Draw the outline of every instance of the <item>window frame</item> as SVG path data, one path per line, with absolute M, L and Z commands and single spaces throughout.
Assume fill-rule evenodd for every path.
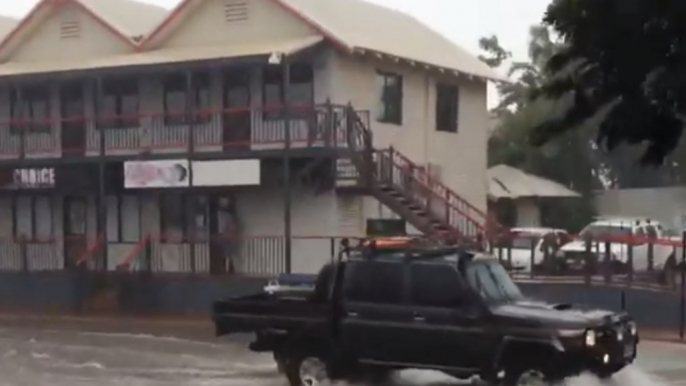
M 13 135 L 19 135 L 23 130 L 28 134 L 49 134 L 52 130 L 52 105 L 51 101 L 52 89 L 49 85 L 32 85 L 23 87 L 20 91 L 15 88 L 10 88 L 10 115 L 11 121 L 21 121 L 10 125 L 10 133 Z M 40 122 L 36 122 L 35 111 L 36 103 L 44 103 L 47 117 L 42 117 Z M 18 98 L 21 93 L 21 99 Z
M 436 131 L 448 133 L 459 133 L 459 115 L 460 110 L 459 106 L 460 102 L 460 88 L 458 85 L 447 83 L 437 83 L 435 88 L 436 92 L 435 111 L 435 115 Z M 449 116 L 442 119 L 441 118 L 445 112 L 443 109 L 450 109 L 448 112 Z
M 264 120 L 276 120 L 284 118 L 283 106 L 287 100 L 289 105 L 293 104 L 296 108 L 300 108 L 314 105 L 314 95 L 315 77 L 313 64 L 309 62 L 292 63 L 289 68 L 290 78 L 290 87 L 291 95 L 286 95 L 284 87 L 283 72 L 283 67 L 279 66 L 266 66 L 263 68 L 261 81 L 262 101 L 264 110 L 262 115 Z M 299 100 L 293 97 L 293 86 L 301 86 L 308 87 L 309 97 L 305 100 Z M 267 90 L 269 86 L 276 87 L 278 96 L 276 100 L 268 99 Z M 308 114 L 308 111 L 291 113 L 291 118 L 302 118 Z M 304 72 L 308 75 L 301 76 Z
M 408 272 L 408 264 L 404 264 L 385 261 L 353 261 L 347 263 L 342 292 L 344 301 L 352 303 L 373 304 L 379 306 L 407 306 L 410 302 L 408 291 L 408 281 L 409 277 Z M 400 291 L 395 291 L 400 294 L 397 301 L 390 302 L 388 299 L 382 300 L 366 298 L 366 300 L 351 296 L 351 292 L 356 292 L 369 293 L 369 288 L 366 287 L 362 290 L 358 289 L 353 291 L 355 282 L 352 280 L 360 276 L 356 275 L 355 271 L 361 269 L 368 269 L 371 264 L 383 264 L 394 267 L 399 267 L 401 271 L 401 276 Z M 364 282 L 367 286 L 372 283 L 382 282 L 380 281 L 360 281 L 359 278 L 356 282 Z M 389 285 L 388 280 L 383 280 L 387 287 Z
M 142 213 L 143 207 L 141 197 L 134 194 L 114 194 L 104 197 L 108 202 L 113 199 L 115 202 L 116 228 L 115 232 L 117 236 L 112 239 L 110 238 L 109 223 L 106 217 L 106 230 L 105 228 L 106 239 L 108 243 L 132 244 L 138 244 L 143 238 L 142 233 Z M 123 229 L 124 228 L 123 221 L 124 216 L 123 205 L 124 197 L 132 197 L 136 199 L 138 208 L 138 220 L 137 218 L 139 232 L 135 240 L 125 240 Z M 108 206 L 107 215 L 109 215 L 109 206 Z
M 165 126 L 174 126 L 185 125 L 187 122 L 187 116 L 189 105 L 189 100 L 187 79 L 185 74 L 171 74 L 162 78 L 162 88 L 163 110 L 164 114 L 163 119 Z M 170 96 L 176 93 L 181 93 L 183 96 L 183 112 L 174 111 L 170 111 Z
M 211 110 L 212 108 L 212 87 L 211 74 L 208 72 L 200 72 L 192 74 L 191 84 L 192 106 L 191 105 L 193 119 L 192 123 L 198 125 L 205 124 L 209 124 L 212 120 L 213 115 Z M 202 104 L 203 93 L 206 93 L 207 99 L 206 105 Z
M 38 217 L 36 211 L 38 199 L 47 199 L 50 208 L 52 208 L 52 197 L 48 194 L 31 194 L 27 195 L 14 195 L 11 197 L 12 219 L 12 235 L 15 240 L 21 240 L 32 243 L 51 243 L 55 236 L 55 213 L 51 210 L 48 213 L 50 214 L 49 229 L 49 235 L 45 238 L 39 238 L 36 236 L 37 230 L 37 224 L 36 220 Z M 18 232 L 18 203 L 21 198 L 30 199 L 30 221 L 31 223 L 29 235 L 20 235 Z
M 158 198 L 158 206 L 160 214 L 159 218 L 161 241 L 168 244 L 179 244 L 191 242 L 205 242 L 209 241 L 210 235 L 210 214 L 209 210 L 211 198 L 209 194 L 178 192 L 161 193 Z M 164 202 L 165 198 L 176 197 L 180 200 L 178 204 L 172 206 L 181 210 L 180 217 L 180 223 L 178 229 L 182 233 L 179 239 L 170 240 L 167 222 L 170 214 L 165 209 Z M 198 199 L 204 199 L 204 217 L 205 235 L 201 237 L 193 234 L 197 230 L 194 224 L 195 219 L 193 215 L 198 214 L 193 211 L 191 205 Z
M 415 263 L 410 264 L 409 275 L 409 280 L 408 284 L 411 304 L 415 307 L 422 308 L 451 309 L 455 309 L 472 305 L 469 298 L 469 287 L 464 282 L 457 269 L 453 266 L 447 264 L 425 263 Z M 421 286 L 416 286 L 415 279 L 416 269 L 421 268 L 431 267 L 433 269 L 440 269 L 454 273 L 457 288 L 460 292 L 460 296 L 455 296 L 456 304 L 431 304 L 420 303 L 415 297 L 415 288 L 421 288 Z
M 378 70 L 376 72 L 377 85 L 381 87 L 379 99 L 379 105 L 376 117 L 377 122 L 388 124 L 403 125 L 403 119 L 404 83 L 403 75 L 394 72 Z M 398 88 L 397 93 L 389 97 L 386 93 L 386 89 L 389 87 L 388 82 L 390 78 L 395 79 Z M 397 105 L 389 109 L 388 105 L 391 103 Z M 395 114 L 390 114 L 389 111 L 394 111 L 394 110 L 398 112 Z
M 122 129 L 135 128 L 140 125 L 139 114 L 140 114 L 141 98 L 139 78 L 117 78 L 104 80 L 101 87 L 98 104 L 98 127 L 109 129 Z M 136 107 L 135 112 L 130 113 L 125 111 L 125 98 L 135 96 Z M 104 104 L 105 98 L 114 98 L 114 110 L 111 115 L 104 111 Z

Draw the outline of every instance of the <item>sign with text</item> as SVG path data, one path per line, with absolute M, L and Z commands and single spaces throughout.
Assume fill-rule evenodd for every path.
M 189 164 L 188 160 L 161 160 L 157 161 L 128 161 L 124 163 L 124 184 L 125 188 L 162 188 L 185 187 L 189 187 Z
M 23 168 L 21 169 L 15 169 L 13 173 L 13 181 L 12 185 L 17 188 L 51 188 L 55 186 L 55 168 Z

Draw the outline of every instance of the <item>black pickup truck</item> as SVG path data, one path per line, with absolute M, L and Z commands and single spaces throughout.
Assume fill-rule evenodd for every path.
M 325 266 L 320 272 L 312 289 L 272 289 L 256 295 L 219 301 L 212 306 L 217 335 L 251 332 L 257 336 L 249 348 L 257 352 L 271 352 L 291 385 L 315 385 L 326 379 L 358 380 L 361 376 L 367 381 L 381 380 L 389 371 L 413 368 L 438 370 L 461 379 L 477 377 L 492 384 L 513 385 L 554 382 L 587 371 L 607 378 L 634 361 L 639 338 L 635 322 L 626 313 L 576 309 L 567 304 L 548 304 L 526 299 L 497 260 L 487 255 L 451 247 L 419 247 L 381 248 L 372 242 L 359 249 L 346 248 L 346 258 Z

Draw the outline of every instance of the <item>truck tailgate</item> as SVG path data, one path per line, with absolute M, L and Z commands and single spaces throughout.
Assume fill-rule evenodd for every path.
M 277 296 L 264 293 L 256 295 L 219 301 L 214 303 L 212 312 L 217 336 L 242 332 L 254 332 L 268 330 L 291 330 L 306 327 L 324 327 L 327 321 L 328 307 L 327 303 L 314 303 L 303 297 L 289 297 Z

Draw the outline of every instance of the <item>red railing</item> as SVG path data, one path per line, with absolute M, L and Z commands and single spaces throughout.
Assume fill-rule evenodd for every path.
M 342 146 L 346 144 L 345 119 L 347 107 L 328 103 L 319 105 L 300 105 L 296 104 L 243 108 L 216 108 L 177 112 L 154 112 L 115 116 L 86 116 L 34 121 L 18 119 L 0 122 L 0 157 L 11 158 L 22 155 L 28 157 L 49 156 L 100 155 L 102 146 L 105 154 L 134 154 L 150 152 L 207 152 L 246 148 L 253 150 L 277 149 L 286 146 L 286 117 L 289 123 L 290 146 L 294 148 Z M 358 115 L 364 117 L 368 116 L 368 112 L 360 111 Z
M 500 226 L 484 212 L 480 210 L 439 181 L 431 177 L 427 170 L 421 167 L 393 148 L 385 150 L 374 150 L 371 132 L 361 119 L 356 118 L 353 107 L 349 105 L 348 112 L 350 117 L 347 123 L 348 143 L 348 148 L 352 150 L 353 163 L 357 168 L 362 184 L 374 183 L 394 186 L 405 198 L 422 207 L 430 217 L 448 226 L 452 234 L 448 237 L 456 237 L 470 243 L 482 244 L 483 238 L 490 234 L 499 232 Z M 431 231 L 426 227 L 423 231 Z M 421 226 L 425 224 L 416 224 Z

